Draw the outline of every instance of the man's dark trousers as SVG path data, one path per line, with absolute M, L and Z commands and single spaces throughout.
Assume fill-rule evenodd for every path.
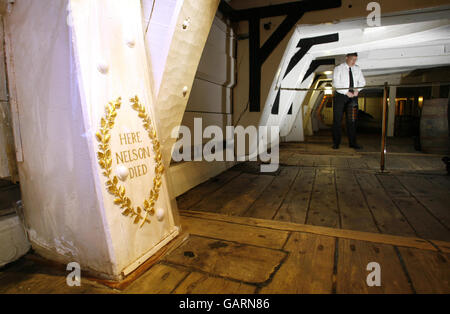
M 333 107 L 333 143 L 339 147 L 341 140 L 341 128 L 342 118 L 345 111 L 346 113 L 346 119 L 347 133 L 349 140 L 349 145 L 351 146 L 356 145 L 356 127 L 358 107 L 357 106 L 353 107 L 352 104 L 354 102 L 358 103 L 358 97 L 350 98 L 346 95 L 336 92 L 335 91 L 335 95 Z

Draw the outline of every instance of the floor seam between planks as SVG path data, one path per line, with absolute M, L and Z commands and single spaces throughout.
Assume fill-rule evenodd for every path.
M 385 192 L 385 195 L 387 195 L 391 201 L 394 206 L 402 216 L 403 218 L 407 223 L 413 231 L 418 238 L 419 236 L 419 234 L 414 226 L 410 221 L 408 218 L 392 197 L 389 194 L 386 188 L 381 181 L 378 175 L 375 175 L 375 177 L 377 181 L 381 187 Z
M 289 186 L 288 190 L 287 190 L 283 199 L 280 203 L 275 212 L 272 216 L 271 218 L 272 220 L 276 217 L 284 203 L 286 199 L 286 198 L 294 185 L 298 176 L 299 176 L 302 171 L 303 170 L 299 167 L 297 172 L 290 185 Z
M 271 280 L 278 270 L 281 267 L 288 256 L 288 254 L 286 254 L 278 265 L 274 268 L 273 272 L 269 275 L 269 279 L 263 282 L 252 282 L 238 279 L 217 274 L 203 270 L 170 261 L 163 260 L 159 262 L 159 264 L 168 266 L 176 268 L 182 269 L 188 272 L 188 275 L 180 281 L 176 288 L 172 291 L 174 291 L 185 281 L 188 276 L 193 273 L 200 273 L 208 276 L 209 277 L 219 278 L 234 282 L 253 286 L 256 288 L 261 288 L 270 284 Z
M 372 209 L 370 205 L 370 203 L 367 198 L 367 195 L 365 194 L 363 189 L 361 185 L 360 178 L 359 180 L 357 175 L 356 177 L 354 171 L 351 171 L 352 175 L 357 183 L 361 193 L 365 201 L 367 207 L 370 213 L 376 228 L 380 234 L 382 234 L 381 229 L 376 219 Z
M 413 193 L 408 188 L 397 176 L 398 176 L 398 174 L 394 176 L 402 187 L 409 193 L 410 197 L 411 197 L 423 207 L 431 217 L 432 217 L 440 224 L 445 228 L 449 231 L 449 227 L 437 217 L 429 207 L 420 200 L 420 197 L 418 197 Z
M 284 247 L 276 248 L 272 247 L 248 243 L 244 243 L 236 240 L 232 240 L 228 239 L 220 238 L 214 236 L 210 236 L 202 234 L 196 234 L 195 231 L 189 231 L 189 234 L 198 237 L 207 239 L 220 241 L 229 242 L 236 244 L 244 245 L 259 248 L 267 249 L 275 251 L 279 251 L 285 253 L 289 253 L 282 248 Z
M 414 294 L 416 294 L 417 293 L 415 288 L 413 284 L 413 282 L 409 273 L 406 265 L 401 254 L 401 253 L 397 247 L 398 246 L 395 246 L 393 247 L 399 260 L 400 266 L 401 266 L 404 273 L 411 288 Z
M 317 171 L 315 167 L 314 170 L 314 175 L 312 183 L 309 197 L 308 202 L 307 209 L 306 211 L 304 223 L 306 224 L 308 220 L 309 210 L 310 212 L 310 207 L 314 190 L 316 181 Z

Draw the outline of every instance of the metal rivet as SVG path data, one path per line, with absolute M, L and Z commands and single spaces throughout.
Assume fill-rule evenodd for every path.
M 156 211 L 156 217 L 158 221 L 162 221 L 164 218 L 165 214 L 165 210 L 162 208 L 158 208 Z
M 186 18 L 188 19 L 185 19 L 182 25 L 182 27 L 185 31 L 187 29 L 190 24 L 190 18 Z
M 107 62 L 103 60 L 99 62 L 97 66 L 98 71 L 103 74 L 107 74 L 109 70 L 109 67 L 107 63 L 105 63 Z

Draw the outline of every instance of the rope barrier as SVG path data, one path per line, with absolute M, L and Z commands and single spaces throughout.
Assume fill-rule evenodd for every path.
M 430 82 L 414 84 L 388 84 L 387 87 L 422 87 L 433 86 L 450 85 L 450 81 L 446 81 L 448 82 Z M 296 88 L 284 87 L 280 87 L 276 89 L 278 89 L 282 90 L 299 91 L 312 91 L 316 90 L 320 91 L 327 90 L 345 90 L 349 89 L 348 87 L 344 88 L 334 88 L 334 87 L 326 89 L 327 88 Z M 382 84 L 384 85 L 367 85 L 363 87 L 352 87 L 355 89 L 368 89 L 373 88 L 384 89 L 386 85 Z

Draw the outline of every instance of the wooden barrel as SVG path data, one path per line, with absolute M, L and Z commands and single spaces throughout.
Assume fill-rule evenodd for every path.
M 446 154 L 450 153 L 450 143 L 448 117 L 448 99 L 444 98 L 439 98 L 435 99 L 425 100 L 422 111 L 420 123 L 420 138 L 422 151 L 426 153 L 442 154 Z

